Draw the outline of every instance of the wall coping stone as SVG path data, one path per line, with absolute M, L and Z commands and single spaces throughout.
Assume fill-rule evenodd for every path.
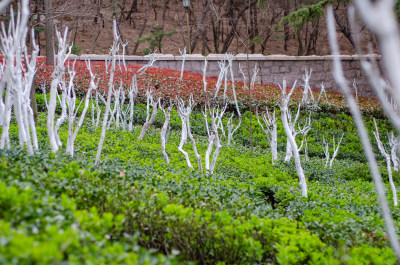
M 290 56 L 277 54 L 277 55 L 248 54 L 248 58 L 246 54 L 238 54 L 235 56 L 233 56 L 233 61 L 245 61 L 249 58 L 249 61 L 332 61 L 333 55 L 319 56 Z M 200 54 L 188 54 L 186 57 L 186 61 L 203 61 L 207 58 L 208 61 L 216 61 L 223 60 L 226 56 L 223 54 L 211 54 L 205 57 Z M 84 54 L 79 56 L 75 55 L 70 55 L 70 59 L 82 60 L 89 59 L 93 61 L 105 61 L 108 57 L 108 55 Z M 373 54 L 371 55 L 341 55 L 340 59 L 344 61 L 357 61 L 363 58 L 369 58 L 380 59 L 380 55 Z M 182 61 L 183 56 L 175 56 L 171 54 L 156 54 L 157 61 Z M 148 61 L 151 57 L 150 55 L 144 56 L 132 56 L 128 55 L 130 56 L 125 56 L 125 61 Z M 122 59 L 122 56 L 117 56 L 121 59 Z

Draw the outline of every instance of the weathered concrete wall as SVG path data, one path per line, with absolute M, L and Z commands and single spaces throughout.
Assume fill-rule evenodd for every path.
M 324 82 L 326 89 L 331 89 L 336 90 L 336 85 L 333 79 L 331 71 L 332 63 L 332 56 L 296 56 L 274 55 L 265 56 L 256 54 L 252 55 L 240 54 L 234 56 L 233 65 L 235 80 L 242 80 L 242 76 L 239 72 L 239 63 L 245 74 L 249 67 L 251 71 L 257 63 L 260 70 L 258 75 L 257 82 L 264 84 L 279 84 L 285 77 L 289 85 L 297 79 L 301 80 L 302 75 L 304 74 L 305 68 L 313 70 L 310 83 L 312 87 L 319 88 L 321 83 Z M 360 69 L 360 56 L 341 56 L 344 71 L 348 79 L 351 83 L 356 80 L 359 96 L 372 96 L 373 94 L 366 78 Z M 157 55 L 158 60 L 154 65 L 154 67 L 178 70 L 181 70 L 182 56 L 175 56 L 167 54 L 162 55 Z M 205 57 L 201 55 L 193 54 L 195 55 L 187 55 L 185 63 L 185 70 L 201 74 Z M 225 55 L 215 54 L 207 55 L 208 64 L 207 71 L 207 76 L 218 76 L 219 72 L 218 61 L 223 60 Z M 132 64 L 145 65 L 148 61 L 150 56 L 125 56 L 126 63 Z M 104 61 L 107 56 L 103 55 L 83 55 L 73 57 L 79 60 L 83 60 L 89 58 L 93 61 Z M 380 57 L 374 54 L 375 59 L 379 61 Z

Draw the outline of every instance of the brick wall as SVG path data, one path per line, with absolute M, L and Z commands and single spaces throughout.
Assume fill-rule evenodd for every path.
M 325 83 L 325 88 L 336 90 L 336 85 L 333 79 L 331 71 L 332 63 L 332 56 L 295 56 L 273 55 L 266 56 L 255 54 L 253 55 L 239 54 L 234 56 L 233 65 L 235 80 L 242 80 L 242 76 L 239 71 L 239 63 L 245 74 L 247 74 L 248 67 L 252 71 L 256 63 L 259 68 L 259 73 L 256 81 L 263 84 L 276 84 L 281 82 L 285 77 L 289 85 L 297 79 L 301 80 L 301 77 L 304 73 L 305 68 L 313 70 L 310 83 L 312 87 L 320 88 L 321 81 Z M 354 78 L 356 80 L 359 96 L 372 96 L 373 94 L 366 78 L 360 70 L 360 56 L 341 56 L 343 68 L 348 79 L 352 83 Z M 182 56 L 164 55 L 158 55 L 158 60 L 154 65 L 154 67 L 164 68 L 177 70 L 181 70 Z M 204 65 L 204 56 L 195 54 L 196 55 L 187 55 L 185 63 L 185 70 L 202 74 L 202 68 Z M 223 60 L 225 55 L 212 54 L 207 56 L 208 65 L 207 70 L 207 76 L 218 76 L 219 72 L 218 61 Z M 125 56 L 126 63 L 132 64 L 145 65 L 148 61 L 150 56 Z M 107 56 L 101 55 L 83 55 L 74 57 L 79 60 L 83 60 L 89 58 L 93 61 L 104 61 Z M 373 56 L 379 61 L 379 56 Z

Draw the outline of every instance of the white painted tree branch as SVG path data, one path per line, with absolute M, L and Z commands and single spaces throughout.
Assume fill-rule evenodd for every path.
M 372 58 L 368 61 L 361 57 L 361 66 L 363 70 L 366 74 L 368 78 L 369 82 L 373 88 L 378 98 L 381 103 L 380 105 L 389 119 L 397 130 L 400 131 L 400 115 L 397 110 L 393 106 L 392 102 L 391 90 L 390 86 L 380 75 L 376 61 Z
M 237 129 L 240 127 L 241 123 L 241 117 L 239 117 L 239 121 L 235 128 L 235 126 L 233 122 L 233 117 L 234 115 L 233 112 L 227 123 L 228 138 L 227 145 L 227 146 L 231 146 L 231 145 L 233 142 L 233 136 Z
M 332 7 L 330 5 L 327 11 L 327 21 L 330 45 L 333 57 L 333 77 L 345 96 L 354 119 L 360 139 L 363 145 L 365 153 L 376 188 L 379 202 L 382 210 L 382 214 L 385 221 L 388 237 L 394 252 L 398 260 L 400 260 L 400 246 L 395 228 L 393 222 L 391 214 L 386 198 L 384 187 L 381 176 L 369 138 L 368 134 L 363 121 L 361 113 L 356 103 L 349 90 L 346 78 L 345 78 L 339 56 L 340 54 L 337 40 L 336 31 Z M 363 5 L 363 2 L 368 4 L 366 5 L 371 5 L 370 1 L 355 1 L 357 5 Z M 375 12 L 379 14 L 380 10 L 368 10 L 371 16 L 375 16 Z M 380 1 L 380 3 L 385 2 L 390 2 L 388 1 Z M 399 54 L 394 52 L 391 56 L 393 57 L 393 54 Z M 400 86 L 400 82 L 396 84 Z M 360 12 L 365 13 L 365 10 Z M 377 23 L 381 23 L 379 20 Z M 399 67 L 395 69 L 400 69 Z M 366 16 L 367 14 L 362 15 Z
M 139 140 L 143 140 L 148 128 L 153 124 L 156 118 L 158 110 L 158 100 L 154 99 L 152 92 L 148 90 L 146 93 L 148 99 L 147 104 L 148 102 L 147 109 L 147 116 L 146 121 L 143 126 L 140 134 L 138 138 Z M 151 117 L 149 119 L 149 106 L 151 106 L 153 110 L 152 111 Z
M 371 31 L 374 33 L 377 38 L 382 58 L 382 60 L 387 76 L 392 88 L 390 91 L 391 96 L 395 101 L 397 105 L 400 105 L 400 75 L 398 74 L 400 69 L 400 57 L 396 55 L 400 54 L 400 37 L 397 18 L 394 12 L 394 0 L 382 0 L 378 1 L 366 0 L 356 0 L 355 4 L 363 20 Z M 400 248 L 399 250 L 399 258 L 400 256 Z

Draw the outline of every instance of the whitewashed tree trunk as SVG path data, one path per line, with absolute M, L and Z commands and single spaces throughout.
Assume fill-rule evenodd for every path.
M 325 138 L 325 136 L 323 136 L 323 146 L 324 146 L 323 148 L 325 156 L 325 167 L 327 167 L 329 163 L 330 159 L 329 144 L 329 143 Z
M 239 117 L 239 122 L 236 127 L 234 126 L 233 121 L 233 112 L 230 118 L 227 123 L 227 129 L 228 135 L 227 146 L 231 146 L 231 145 L 233 142 L 233 136 L 237 129 L 240 127 L 241 123 L 241 117 Z
M 56 56 L 50 89 L 50 98 L 48 104 L 47 127 L 49 140 L 52 152 L 55 153 L 59 150 L 59 146 L 57 142 L 57 138 L 55 129 L 54 124 L 55 112 L 57 103 L 56 101 L 57 93 L 57 89 L 60 83 L 63 79 L 65 74 L 65 67 L 64 65 L 67 59 L 71 52 L 71 46 L 68 46 L 66 42 L 68 29 L 66 29 L 62 38 L 60 32 L 57 32 L 58 44 L 58 52 Z
M 215 171 L 215 166 L 220 150 L 222 146 L 220 142 L 219 134 L 218 130 L 222 121 L 222 119 L 227 107 L 226 103 L 221 109 L 218 105 L 213 107 L 208 106 L 209 113 L 211 118 L 211 127 L 208 126 L 207 110 L 207 106 L 210 103 L 206 103 L 205 110 L 203 114 L 205 119 L 207 129 L 208 137 L 208 147 L 205 154 L 205 166 L 207 174 L 211 174 Z M 215 144 L 215 149 L 213 155 L 211 163 L 210 162 L 210 157 L 212 153 Z
M 286 149 L 284 161 L 287 162 L 289 162 L 291 159 L 293 155 L 293 149 L 289 138 L 287 138 Z
M 393 180 L 392 173 L 391 162 L 389 154 L 387 157 L 385 155 L 387 169 L 388 173 L 388 176 L 389 182 L 392 192 L 394 206 L 396 206 L 398 205 L 397 194 L 396 188 Z
M 389 135 L 389 145 L 391 149 L 391 158 L 393 165 L 393 170 L 397 172 L 399 168 L 399 159 L 397 155 L 397 151 L 399 146 L 399 142 L 398 138 L 395 137 L 393 131 L 391 131 L 391 132 Z
M 292 118 L 292 114 L 288 109 L 288 113 L 287 114 L 289 127 L 294 138 L 295 140 L 298 133 L 299 133 L 296 129 L 297 122 L 299 118 L 300 110 L 300 105 L 299 103 L 298 107 L 294 121 Z M 284 162 L 289 162 L 291 159 L 293 155 L 293 149 L 289 139 L 287 137 L 286 150 Z
M 30 129 L 32 136 L 32 140 L 33 148 L 36 150 L 40 149 L 39 148 L 37 135 L 36 126 L 34 119 L 34 114 L 32 109 L 29 104 L 27 107 L 28 109 L 28 114 L 29 118 L 28 122 L 29 122 Z
M 257 119 L 259 124 L 266 135 L 268 143 L 269 143 L 271 149 L 272 159 L 272 164 L 274 164 L 278 157 L 277 145 L 277 122 L 275 113 L 275 109 L 274 109 L 272 116 L 266 107 L 266 114 L 263 114 L 262 119 L 265 125 L 265 129 L 259 118 L 258 111 L 257 112 Z M 287 143 L 286 147 L 290 146 L 290 144 L 288 145 Z
M 278 148 L 277 135 L 277 125 L 275 124 L 272 129 L 271 132 L 271 140 L 270 145 L 272 156 L 272 164 L 274 164 L 274 160 L 275 162 L 278 158 L 278 151 L 277 146 Z
M 207 57 L 203 57 L 205 58 L 204 65 L 204 67 L 202 67 L 203 77 L 203 82 L 204 92 L 207 91 L 206 73 L 207 71 L 207 63 L 208 65 Z
M 187 164 L 189 168 L 193 169 L 193 167 L 190 161 L 189 155 L 188 154 L 183 148 L 184 145 L 187 141 L 187 136 L 188 132 L 187 127 L 187 120 L 185 116 L 186 115 L 184 115 L 178 111 L 178 113 L 181 119 L 182 125 L 181 135 L 181 139 L 178 149 L 184 156 L 186 160 Z
M 25 143 L 27 144 L 28 152 L 32 154 L 32 148 L 29 143 L 26 130 L 25 131 L 26 127 L 24 123 L 24 118 L 22 108 L 22 96 L 20 87 L 16 88 L 17 87 L 13 86 L 14 91 L 15 91 L 13 99 L 14 99 L 14 109 L 16 121 L 18 126 L 19 140 L 20 147 L 23 148 Z M 17 86 L 21 86 L 21 84 L 14 84 Z
M 188 100 L 189 101 L 185 104 L 186 103 L 182 100 L 178 99 L 177 108 L 178 114 L 180 117 L 182 122 L 186 121 L 185 122 L 185 128 L 187 132 L 187 134 L 186 138 L 184 140 L 183 144 L 185 144 L 187 140 L 187 135 L 192 143 L 194 153 L 196 157 L 198 164 L 199 171 L 202 171 L 202 159 L 198 152 L 196 142 L 194 137 L 191 131 L 190 120 L 190 116 L 195 104 L 193 98 L 192 94 Z
M 303 91 L 302 103 L 304 104 L 305 103 L 307 104 L 311 102 L 314 103 L 314 98 L 310 85 L 310 80 L 312 72 L 312 69 L 307 70 L 307 68 L 305 69 L 305 73 L 302 77 L 303 82 L 304 82 L 302 86 L 303 86 L 304 90 Z M 309 97 L 309 92 L 310 94 L 310 100 Z
M 170 162 L 169 157 L 166 151 L 166 148 L 168 129 L 170 125 L 171 111 L 172 113 L 173 105 L 171 101 L 170 104 L 166 110 L 165 109 L 161 104 L 161 102 L 159 102 L 160 108 L 163 111 L 165 119 L 161 130 L 160 135 L 161 141 L 162 153 L 165 159 L 167 164 Z
M 148 102 L 147 107 L 147 112 L 148 110 L 146 121 L 143 126 L 140 134 L 138 138 L 139 140 L 143 140 L 148 128 L 153 124 L 156 118 L 158 110 L 158 101 L 154 99 L 152 94 L 151 91 L 147 91 Z M 151 117 L 149 119 L 149 106 L 151 106 L 153 110 L 152 111 Z
M 179 51 L 182 57 L 181 72 L 180 76 L 180 80 L 183 80 L 183 74 L 185 66 L 185 62 L 187 54 L 186 52 L 186 48 L 185 46 L 183 51 L 182 53 L 179 48 Z
M 91 96 L 90 100 L 91 104 L 91 113 L 92 123 L 92 127 L 95 128 L 96 121 L 95 120 L 95 109 L 92 96 Z
M 328 100 L 327 96 L 324 82 L 322 82 L 321 85 L 320 92 L 317 100 L 316 103 L 317 105 L 322 99 L 323 94 L 325 97 L 325 101 L 328 102 Z
M 76 96 L 72 86 L 71 88 L 68 88 L 68 94 L 67 98 L 68 106 L 68 133 L 66 149 L 66 153 L 71 155 L 72 157 L 73 155 L 73 149 L 71 146 L 71 141 L 73 136 L 74 122 L 76 114 L 75 112 Z
M 75 131 L 73 131 L 74 120 L 76 116 L 78 109 L 77 111 L 73 113 L 73 118 L 69 125 L 70 129 L 69 131 L 67 144 L 66 153 L 72 156 L 74 156 L 74 143 L 85 118 L 85 116 L 89 107 L 91 95 L 92 91 L 97 89 L 98 83 L 95 82 L 95 76 L 92 72 L 91 70 L 90 61 L 86 63 L 87 67 L 89 71 L 91 78 L 90 85 L 85 97 L 85 104 L 83 109 L 79 120 L 77 125 L 75 129 Z M 75 107 L 75 101 L 73 106 Z
M 111 101 L 114 85 L 114 77 L 116 62 L 116 57 L 119 47 L 119 40 L 120 38 L 117 32 L 116 22 L 117 21 L 113 20 L 113 25 L 114 41 L 111 50 L 110 49 L 111 62 L 110 77 L 108 85 L 108 92 L 107 97 L 106 108 L 103 120 L 102 127 L 102 131 L 97 150 L 95 165 L 98 166 L 100 162 L 101 153 L 104 141 L 106 134 L 108 119 L 109 112 L 110 110 Z
M 210 156 L 212 152 L 214 143 L 215 135 L 216 134 L 211 134 L 208 139 L 208 146 L 205 155 L 205 168 L 208 174 L 210 173 Z
M 114 93 L 114 99 L 115 101 L 114 110 L 116 110 L 115 127 L 118 128 L 120 127 L 120 117 L 121 113 L 120 102 L 120 98 L 122 87 L 122 83 L 121 81 L 119 88 L 120 89 L 115 90 Z
M 62 111 L 60 117 L 57 119 L 56 124 L 54 130 L 54 134 L 56 141 L 57 144 L 60 148 L 62 145 L 62 143 L 60 139 L 59 132 L 60 129 L 62 124 L 65 122 L 68 116 L 67 113 L 67 102 L 66 104 L 67 97 L 67 93 L 66 89 L 67 89 L 64 81 L 61 81 L 60 84 L 61 89 L 62 87 L 62 91 L 61 100 L 59 96 L 58 98 L 61 106 Z
M 0 3 L 0 12 L 1 12 L 10 4 L 11 0 L 2 0 Z
M 308 148 L 307 139 L 305 135 L 304 138 L 304 147 L 305 161 L 309 161 Z
M 122 131 L 123 130 L 125 131 L 128 124 L 127 123 L 127 114 L 129 110 L 125 108 L 125 103 L 126 97 L 124 88 L 122 86 L 121 91 L 120 109 L 121 118 L 120 116 L 121 122 Z M 129 108 L 129 105 L 128 106 Z
M 358 133 L 363 146 L 364 150 L 376 188 L 379 202 L 382 210 L 382 214 L 385 221 L 388 237 L 393 250 L 398 260 L 400 260 L 400 246 L 397 234 L 393 222 L 389 206 L 387 202 L 383 183 L 367 131 L 364 124 L 361 113 L 356 103 L 349 90 L 346 78 L 345 78 L 339 56 L 340 55 L 337 40 L 336 31 L 332 7 L 330 5 L 327 10 L 327 21 L 330 45 L 333 57 L 333 77 L 345 96 L 347 102 L 355 122 Z M 395 45 L 389 45 L 388 49 L 385 53 L 390 53 L 390 56 L 384 56 L 382 60 L 387 61 L 389 68 L 393 68 L 391 71 L 398 77 L 390 81 L 400 87 L 400 82 L 396 82 L 400 75 L 398 75 L 400 68 L 400 63 L 390 64 L 391 59 L 398 61 L 398 57 L 393 55 L 399 54 L 399 44 L 399 36 L 397 28 L 397 23 L 392 10 L 392 1 L 383 0 L 373 4 L 370 0 L 362 1 L 356 0 L 355 3 L 359 6 L 363 6 L 360 10 L 364 20 L 370 20 L 378 14 L 384 16 L 366 24 L 373 24 L 371 28 L 380 27 L 384 29 L 379 34 L 380 42 L 393 41 Z M 381 9 L 373 8 L 378 5 L 384 5 L 388 8 Z M 386 49 L 386 45 L 381 49 Z M 388 22 L 390 25 L 386 28 Z M 393 33 L 393 27 L 395 29 Z M 389 29 L 389 35 L 387 31 Z
M 30 92 L 32 88 L 33 79 L 36 69 L 36 59 L 38 52 L 38 47 L 33 40 L 31 43 L 32 49 L 32 53 L 31 58 L 28 57 L 26 43 L 27 34 L 28 32 L 27 23 L 29 19 L 29 1 L 22 0 L 19 6 L 19 9 L 15 17 L 12 7 L 10 11 L 10 17 L 9 28 L 6 30 L 3 24 L 0 49 L 4 57 L 4 61 L 1 65 L 0 88 L 0 123 L 3 127 L 0 142 L 0 149 L 10 148 L 10 141 L 9 132 L 12 108 L 13 107 L 18 128 L 19 144 L 22 148 L 26 145 L 28 154 L 33 154 L 33 150 L 38 148 L 35 124 L 30 123 L 31 116 L 33 119 L 33 113 L 30 109 Z M 3 94 L 6 87 L 4 103 L 3 102 Z
M 134 108 L 135 100 L 138 94 L 137 77 L 135 74 L 132 79 L 132 83 L 129 90 L 128 94 L 129 96 L 129 125 L 128 130 L 131 132 L 133 129 L 133 120 Z
M 200 173 L 202 170 L 202 159 L 199 153 L 198 152 L 196 142 L 194 136 L 192 135 L 190 123 L 190 118 L 188 118 L 187 121 L 187 125 L 188 135 L 192 143 L 193 149 L 194 152 L 198 162 L 198 166 Z
M 297 126 L 298 127 L 296 130 L 296 126 L 299 118 L 300 110 L 300 103 L 297 110 L 296 116 L 294 120 L 292 120 L 292 115 L 290 111 L 289 110 L 287 114 L 289 127 L 295 140 L 296 140 L 297 135 L 299 135 L 299 134 L 303 136 L 303 139 L 300 146 L 298 149 L 299 152 L 301 150 L 304 144 L 305 139 L 308 132 L 311 128 L 312 123 L 311 118 L 311 112 L 308 118 L 304 124 L 303 127 Z M 289 139 L 287 139 L 286 149 L 285 162 L 291 161 L 290 160 L 293 155 L 293 148 L 291 144 L 290 143 Z
M 29 59 L 28 53 L 26 47 L 24 52 L 25 56 L 25 68 L 22 85 L 23 93 L 23 110 L 25 118 L 24 122 L 26 127 L 26 131 L 28 134 L 28 141 L 31 142 L 32 140 L 33 149 L 37 150 L 39 148 L 36 130 L 36 125 L 34 121 L 34 115 L 33 111 L 31 107 L 31 91 L 33 88 L 33 82 L 36 71 L 36 64 L 37 56 L 39 52 L 39 47 L 36 45 L 35 40 L 34 30 L 32 29 L 31 35 L 32 37 L 31 41 L 32 53 Z
M 297 82 L 294 83 L 288 95 L 286 89 L 286 80 L 284 80 L 281 89 L 283 95 L 280 103 L 282 123 L 289 142 L 291 144 L 295 161 L 295 165 L 297 174 L 298 175 L 301 189 L 301 193 L 303 197 L 307 197 L 307 185 L 303 169 L 301 165 L 301 161 L 299 153 L 299 150 L 294 137 L 288 121 L 288 104 L 291 96 L 294 91 Z
M 343 133 L 337 144 L 337 147 L 335 143 L 335 139 L 333 136 L 333 148 L 334 152 L 331 159 L 329 163 L 329 167 L 331 168 L 333 164 L 333 162 L 337 155 L 340 147 L 340 145 L 344 136 L 344 133 Z
M 394 12 L 394 1 L 390 0 L 373 1 L 369 0 L 362 0 L 364 1 L 356 0 L 355 4 L 363 20 L 369 28 L 375 35 L 377 37 L 383 64 L 385 69 L 385 73 L 390 83 L 392 88 L 389 92 L 398 106 L 400 102 L 400 77 L 399 73 L 400 65 L 400 59 L 397 55 L 400 51 L 400 37 L 397 18 Z M 400 254 L 400 248 L 399 250 L 399 256 Z
M 5 100 L 4 117 L 4 121 L 2 129 L 2 133 L 0 141 L 0 149 L 5 149 L 5 147 L 10 148 L 9 137 L 9 132 L 11 116 L 12 107 L 12 103 L 11 86 L 6 90 Z
M 338 153 L 342 139 L 343 139 L 344 133 L 343 133 L 339 140 L 339 141 L 336 146 L 335 139 L 334 135 L 333 137 L 333 154 L 331 159 L 330 156 L 329 147 L 329 143 L 326 138 L 325 140 L 325 135 L 323 138 L 324 152 L 326 159 L 325 167 L 328 167 L 328 163 L 330 168 L 332 167 L 334 159 L 335 159 Z
M 219 61 L 218 63 L 220 70 L 217 81 L 216 86 L 215 97 L 217 97 L 221 86 L 224 78 L 226 77 L 227 71 L 227 67 L 225 67 L 225 61 Z
M 394 184 L 392 176 L 391 163 L 391 157 L 389 153 L 387 153 L 381 140 L 380 137 L 378 127 L 375 118 L 373 119 L 375 127 L 374 135 L 377 142 L 378 148 L 380 152 L 385 158 L 388 172 L 389 184 L 390 184 L 393 196 L 393 200 L 394 206 L 397 206 L 397 193 L 396 188 Z
M 234 99 L 235 104 L 238 116 L 240 117 L 241 115 L 238 104 L 235 88 L 235 82 L 234 78 L 233 65 L 232 66 L 233 60 L 233 56 L 231 53 L 227 58 L 229 69 L 230 69 L 231 79 L 232 88 Z M 254 80 L 258 72 L 258 71 L 256 72 L 257 67 L 255 66 L 253 73 Z
M 95 96 L 96 113 L 96 119 L 95 128 L 97 128 L 99 124 L 101 115 L 101 110 L 99 106 L 98 99 L 99 95 L 98 97 L 98 91 L 96 91 Z
M 214 132 L 215 136 L 214 140 L 215 148 L 212 158 L 212 159 L 209 171 L 212 175 L 213 171 L 214 173 L 215 167 L 219 153 L 222 147 L 221 143 L 220 142 L 219 134 L 218 133 L 218 128 L 216 132 Z

